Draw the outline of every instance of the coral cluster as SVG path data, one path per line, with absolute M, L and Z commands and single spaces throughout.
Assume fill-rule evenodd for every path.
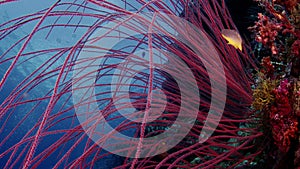
M 285 10 L 291 11 L 298 5 L 299 1 L 300 0 L 273 0 L 273 2 L 280 5 L 285 7 L 287 9 Z
M 259 13 L 258 16 L 259 21 L 255 23 L 257 24 L 252 28 L 257 32 L 256 41 L 263 44 L 265 46 L 272 49 L 272 54 L 277 54 L 278 52 L 275 41 L 279 31 L 282 29 L 281 25 L 275 22 L 266 16 L 261 13 Z
M 275 99 L 273 104 L 270 108 L 269 117 L 271 121 L 270 123 L 272 127 L 273 138 L 274 138 L 275 143 L 278 147 L 281 152 L 287 153 L 291 145 L 291 140 L 295 139 L 297 135 L 298 129 L 298 122 L 296 114 L 294 113 L 292 108 L 293 108 L 292 102 L 290 99 L 292 98 L 291 94 L 293 93 L 291 90 L 292 84 L 286 79 L 281 82 L 279 86 L 273 90 L 273 95 L 274 93 Z
M 300 114 L 299 110 L 300 86 L 300 73 L 299 69 L 300 55 L 300 35 L 299 22 L 300 0 L 273 0 L 272 2 L 261 0 L 258 1 L 264 10 L 264 13 L 259 13 L 257 21 L 254 26 L 249 28 L 255 33 L 257 56 L 261 61 L 260 68 L 257 74 L 257 82 L 253 94 L 253 109 L 258 112 L 264 125 L 263 131 L 270 132 L 273 148 L 267 149 L 274 152 L 264 152 L 267 154 L 274 154 L 273 158 L 279 158 L 280 163 L 275 163 L 276 167 L 284 165 L 283 158 L 294 158 L 294 163 L 291 167 L 295 168 L 299 166 L 300 152 L 300 148 L 296 149 L 290 147 L 300 147 L 299 134 L 299 120 Z M 290 163 L 287 160 L 286 164 Z

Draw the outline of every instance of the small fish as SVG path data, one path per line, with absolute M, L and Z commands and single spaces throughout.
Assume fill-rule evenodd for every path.
M 224 29 L 221 32 L 222 36 L 229 42 L 227 43 L 233 46 L 237 49 L 240 49 L 242 52 L 242 39 L 238 32 L 236 30 Z

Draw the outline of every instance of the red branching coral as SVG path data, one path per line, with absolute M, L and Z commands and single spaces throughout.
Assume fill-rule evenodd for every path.
M 294 88 L 294 103 L 293 108 L 294 106 L 295 114 L 298 116 L 296 117 L 300 117 L 300 81 L 299 81 L 295 83 Z M 298 144 L 296 148 L 294 161 L 294 165 L 298 167 L 300 167 L 300 145 Z M 297 141 L 300 142 L 300 138 L 299 135 Z
M 300 1 L 298 0 L 273 0 L 273 3 L 275 3 L 285 7 L 288 11 L 292 11 L 297 5 Z
M 300 60 L 300 40 L 296 40 L 292 45 L 291 47 L 291 51 L 294 56 L 299 58 Z
M 291 144 L 291 140 L 296 138 L 298 130 L 298 124 L 297 117 L 294 113 L 292 107 L 293 109 L 293 104 L 292 106 L 290 102 L 291 94 L 291 89 L 292 85 L 289 83 L 287 79 L 284 79 L 276 89 L 274 89 L 275 101 L 274 99 L 275 104 L 272 105 L 270 109 L 270 115 L 273 137 L 277 146 L 278 146 L 279 150 L 285 153 L 289 150 Z
M 256 37 L 256 41 L 262 43 L 264 46 L 268 47 L 272 50 L 272 54 L 274 54 L 274 55 L 278 53 L 278 50 L 274 41 L 276 40 L 278 33 L 282 29 L 282 25 L 279 24 L 273 20 L 266 16 L 261 13 L 259 13 L 258 16 L 258 20 L 255 25 L 255 26 L 251 28 L 252 30 L 254 29 L 256 33 L 257 31 Z
M 262 64 L 262 68 L 261 72 L 267 76 L 268 77 L 272 78 L 274 74 L 274 66 L 271 62 L 271 61 L 270 57 L 264 57 L 262 60 L 261 66 Z

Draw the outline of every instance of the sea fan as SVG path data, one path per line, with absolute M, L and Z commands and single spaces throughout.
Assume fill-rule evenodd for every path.
M 60 0 L 51 4 L 46 8 L 1 22 L 0 27 L 1 50 L 0 51 L 1 88 L 0 125 L 0 165 L 4 168 L 188 168 L 220 168 L 246 165 L 258 155 L 261 149 L 255 146 L 260 134 L 254 113 L 249 110 L 252 101 L 251 78 L 248 71 L 256 66 L 246 44 L 241 51 L 228 44 L 221 34 L 222 29 L 237 29 L 232 21 L 224 0 L 200 1 L 193 0 L 147 1 L 126 1 L 114 2 L 90 0 L 64 1 Z M 20 1 L 4 3 L 0 8 L 7 9 L 23 3 Z

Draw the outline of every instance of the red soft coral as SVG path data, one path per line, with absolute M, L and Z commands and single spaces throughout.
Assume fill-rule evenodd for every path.
M 295 139 L 297 135 L 298 129 L 298 121 L 296 116 L 293 111 L 292 105 L 290 103 L 290 93 L 291 85 L 287 79 L 284 79 L 280 84 L 274 91 L 275 97 L 275 101 L 274 105 L 271 106 L 270 111 L 270 116 L 273 136 L 275 143 L 281 152 L 282 152 L 286 153 L 289 149 L 291 144 L 291 140 Z
M 264 74 L 268 76 L 266 77 L 272 77 L 274 73 L 274 66 L 271 61 L 271 58 L 269 57 L 265 57 L 262 59 L 262 63 L 261 64 L 263 69 L 260 71 Z
M 300 58 L 300 40 L 297 40 L 292 44 L 291 49 L 292 55 L 293 53 L 296 57 Z
M 250 29 L 257 31 L 256 37 L 256 41 L 263 44 L 265 46 L 270 48 L 272 52 L 272 54 L 278 54 L 278 50 L 274 41 L 275 41 L 279 31 L 281 31 L 282 27 L 283 26 L 277 23 L 273 20 L 266 16 L 261 13 L 259 13 L 258 16 L 258 20 L 255 25 L 255 26 Z
M 273 2 L 274 2 L 285 7 L 288 11 L 292 11 L 297 5 L 297 3 L 300 3 L 300 0 L 273 0 Z

